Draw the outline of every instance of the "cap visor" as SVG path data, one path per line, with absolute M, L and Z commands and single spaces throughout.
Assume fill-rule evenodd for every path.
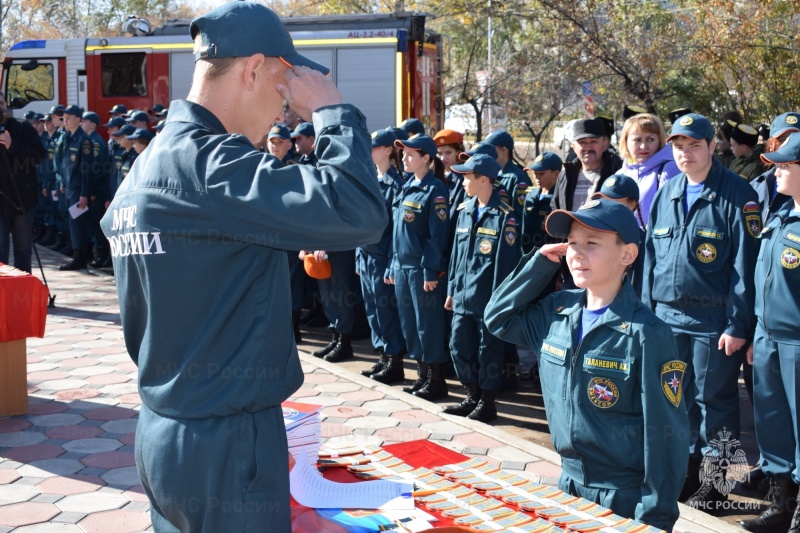
M 576 222 L 590 229 L 603 232 L 613 233 L 617 233 L 615 230 L 593 218 L 586 217 L 575 213 L 564 210 L 555 210 L 547 218 L 545 222 L 545 228 L 548 234 L 554 237 L 559 238 L 567 239 L 571 229 L 572 222 Z
M 781 152 L 773 152 L 769 153 L 761 154 L 760 159 L 761 157 L 762 162 L 774 164 L 778 164 L 795 163 L 799 161 L 796 156 L 792 156 L 780 153 Z
M 624 195 L 619 195 L 609 192 L 596 192 L 591 195 L 590 199 L 595 199 L 602 198 L 610 200 L 619 200 L 624 198 Z
M 689 135 L 687 131 L 686 133 L 679 133 L 668 136 L 665 142 L 668 142 L 677 137 L 684 137 L 689 138 L 695 140 L 705 140 L 707 139 L 703 136 L 699 136 Z
M 778 130 L 774 132 L 771 132 L 771 138 L 776 138 L 782 135 L 787 132 L 796 132 L 800 131 L 800 129 L 793 127 L 785 127 L 785 128 Z
M 320 72 L 326 76 L 330 75 L 330 69 L 305 57 L 297 53 L 292 54 L 279 57 L 288 67 L 299 66 L 304 66 Z
M 587 133 L 582 133 L 584 134 L 579 134 L 574 137 L 572 141 L 575 141 L 587 138 L 600 138 L 600 135 L 598 135 Z
M 474 169 L 470 169 L 465 166 L 467 165 L 455 165 L 451 166 L 451 171 L 461 174 L 474 173 L 475 171 Z

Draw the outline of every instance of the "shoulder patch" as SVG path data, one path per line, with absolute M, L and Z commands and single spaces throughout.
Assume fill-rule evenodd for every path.
M 748 201 L 743 207 L 742 209 L 744 213 L 760 213 L 760 209 L 756 201 Z
M 681 361 L 673 360 L 662 365 L 660 380 L 661 380 L 662 389 L 668 401 L 676 407 L 679 406 L 682 400 L 682 384 L 687 364 Z
M 749 214 L 745 216 L 745 220 L 748 232 L 753 238 L 758 238 L 761 233 L 762 227 L 762 220 L 760 214 Z

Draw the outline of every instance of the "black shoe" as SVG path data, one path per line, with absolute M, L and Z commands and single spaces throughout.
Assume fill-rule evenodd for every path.
M 417 397 L 430 401 L 432 401 L 447 398 L 449 394 L 446 381 L 444 379 L 434 380 L 432 377 L 422 388 L 413 393 Z
M 790 528 L 793 516 L 796 512 L 796 500 L 799 488 L 789 479 L 788 478 L 770 479 L 771 506 L 755 518 L 739 521 L 738 525 L 747 530 L 756 533 L 785 532 Z
M 331 352 L 324 356 L 324 360 L 330 362 L 340 362 L 354 357 L 351 342 L 351 338 L 349 334 L 340 334 L 338 343 Z
M 679 501 L 684 502 L 698 491 L 701 486 L 700 474 L 701 458 L 694 457 L 690 457 L 688 462 L 687 471 L 682 489 L 679 496 Z
M 88 263 L 90 267 L 97 268 L 101 268 L 103 264 L 107 261 L 108 257 L 107 255 L 103 254 L 98 254 L 98 256 L 97 256 Z
M 796 499 L 795 508 L 792 518 L 791 522 L 790 527 L 787 533 L 800 533 L 800 493 Z
M 702 484 L 699 490 L 686 500 L 685 504 L 690 507 L 705 512 L 709 514 L 716 515 L 723 511 L 723 504 L 728 501 L 728 496 L 718 491 L 710 482 L 706 481 L 706 483 Z M 723 484 L 726 481 L 722 480 Z
M 481 399 L 476 407 L 466 418 L 483 422 L 488 422 L 497 418 L 497 414 L 495 402 L 495 391 L 482 390 Z
M 770 487 L 770 481 L 759 465 L 756 465 L 749 471 L 747 480 L 741 483 L 741 486 L 749 490 L 761 492 L 766 494 Z
M 474 411 L 480 400 L 480 388 L 476 385 L 470 385 L 468 388 L 468 393 L 466 398 L 459 404 L 445 407 L 442 412 L 446 414 L 465 417 Z
M 74 271 L 84 269 L 86 268 L 86 263 L 84 259 L 84 253 L 80 250 L 76 250 L 73 259 L 68 263 L 59 267 L 59 271 Z
M 312 355 L 319 358 L 325 357 L 327 355 L 332 352 L 339 342 L 339 333 L 333 330 L 332 338 L 331 342 L 327 345 L 319 350 L 312 352 Z
M 371 379 L 384 384 L 391 384 L 404 381 L 403 354 L 401 354 L 394 356 L 384 356 L 388 358 L 386 365 L 378 372 L 371 375 Z
M 362 376 L 369 377 L 380 372 L 386 365 L 388 363 L 389 357 L 385 355 L 385 354 L 382 348 L 378 349 L 379 359 L 370 369 L 364 370 L 360 372 Z
M 427 363 L 418 362 L 418 375 L 417 379 L 413 382 L 411 386 L 403 387 L 401 390 L 404 392 L 412 394 L 423 388 L 429 379 L 430 367 Z

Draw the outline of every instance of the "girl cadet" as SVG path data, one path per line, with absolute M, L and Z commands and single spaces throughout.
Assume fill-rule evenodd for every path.
M 634 179 L 639 186 L 639 202 L 641 213 L 640 222 L 645 228 L 649 217 L 650 207 L 657 191 L 662 184 L 681 172 L 674 161 L 671 146 L 666 146 L 666 132 L 662 121 L 655 115 L 643 113 L 634 116 L 627 119 L 623 127 L 620 140 L 620 155 L 623 159 L 624 165 L 620 172 Z
M 395 140 L 395 147 L 404 149 L 403 163 L 405 171 L 412 176 L 395 199 L 393 206 L 393 256 L 391 265 L 386 274 L 386 282 L 395 286 L 401 325 L 410 357 L 418 362 L 418 378 L 412 386 L 402 389 L 428 400 L 444 398 L 448 395 L 443 369 L 449 358 L 444 347 L 445 327 L 444 300 L 441 281 L 446 269 L 444 254 L 448 227 L 448 190 L 443 181 L 443 167 L 437 156 L 436 142 L 428 135 L 415 135 L 404 141 Z M 396 364 L 401 364 L 399 357 Z
M 754 341 L 747 353 L 748 361 L 753 364 L 755 429 L 761 458 L 761 469 L 770 479 L 771 506 L 756 518 L 740 521 L 739 525 L 752 532 L 778 531 L 792 533 L 800 533 L 800 506 L 796 506 L 800 481 L 800 386 L 800 331 L 797 326 L 800 321 L 800 216 L 800 133 L 792 133 L 777 151 L 761 155 L 764 161 L 776 165 L 776 191 L 789 197 L 760 234 L 760 250 L 755 271 L 756 286 L 755 311 L 757 322 Z
M 388 384 L 402 381 L 404 377 L 401 355 L 405 350 L 405 342 L 400 325 L 396 299 L 393 287 L 384 283 L 384 276 L 392 257 L 392 204 L 402 188 L 400 174 L 396 166 L 399 162 L 397 152 L 393 146 L 397 136 L 390 130 L 384 129 L 372 133 L 372 159 L 376 166 L 378 179 L 389 216 L 389 221 L 379 242 L 361 247 L 356 250 L 356 271 L 359 275 L 367 319 L 370 326 L 373 346 L 379 353 L 380 359 L 370 370 L 362 371 L 362 375 L 371 377 L 377 381 Z

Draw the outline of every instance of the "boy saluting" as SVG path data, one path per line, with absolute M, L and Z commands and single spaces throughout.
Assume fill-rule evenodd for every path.
M 537 353 L 546 411 L 554 446 L 563 459 L 559 489 L 609 507 L 615 513 L 670 531 L 679 515 L 677 500 L 683 482 L 688 456 L 689 425 L 682 396 L 682 381 L 686 365 L 679 360 L 672 331 L 638 300 L 630 283 L 624 280 L 625 272 L 637 257 L 640 236 L 637 222 L 629 208 L 608 200 L 592 200 L 574 212 L 556 210 L 546 219 L 545 228 L 551 236 L 568 239 L 567 243 L 547 245 L 524 256 L 514 271 L 493 294 L 485 311 L 486 325 L 491 332 L 506 341 L 529 346 Z M 531 304 L 553 276 L 564 256 L 578 289 L 551 294 L 537 304 Z

